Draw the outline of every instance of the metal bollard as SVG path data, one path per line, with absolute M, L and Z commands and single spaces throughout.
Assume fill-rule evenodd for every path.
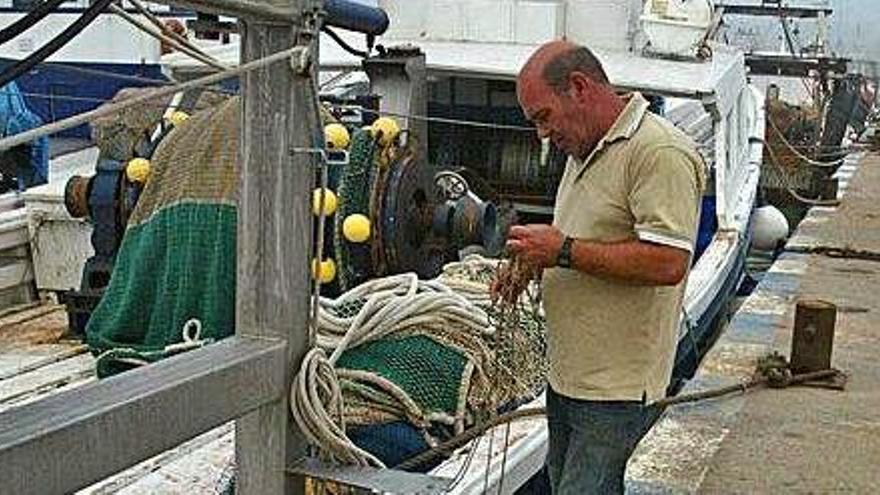
M 791 371 L 796 374 L 830 369 L 837 310 L 836 305 L 825 301 L 817 300 L 807 300 L 797 302 L 791 348 L 790 361 Z

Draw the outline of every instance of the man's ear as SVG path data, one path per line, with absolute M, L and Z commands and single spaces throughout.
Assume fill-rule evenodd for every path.
M 569 76 L 569 89 L 571 97 L 575 99 L 579 102 L 586 102 L 591 100 L 596 90 L 596 82 L 581 72 L 573 71 Z

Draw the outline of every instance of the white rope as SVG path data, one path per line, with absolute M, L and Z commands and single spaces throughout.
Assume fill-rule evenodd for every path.
M 319 304 L 316 346 L 306 354 L 291 387 L 290 406 L 294 418 L 310 442 L 321 449 L 323 453 L 340 462 L 365 466 L 385 467 L 379 459 L 357 446 L 347 437 L 345 430 L 340 375 L 335 369 L 336 362 L 346 350 L 416 326 L 459 324 L 476 333 L 492 333 L 487 313 L 469 299 L 454 291 L 438 280 L 421 281 L 413 272 L 372 280 L 354 288 L 335 299 L 321 298 Z M 392 387 L 382 387 L 398 400 L 408 416 L 418 414 L 424 416 L 416 404 Z M 350 316 L 340 316 L 339 311 L 363 302 L 358 312 Z M 451 424 L 456 418 L 434 415 L 423 417 L 422 421 L 437 420 Z M 355 371 L 345 370 L 343 378 L 362 381 L 367 380 Z
M 767 150 L 771 165 L 780 175 L 784 188 L 789 195 L 796 200 L 802 203 L 813 206 L 838 206 L 841 202 L 836 199 L 807 198 L 799 194 L 791 184 L 791 180 L 790 173 L 786 170 L 784 166 L 780 164 L 778 158 L 773 150 L 772 146 L 767 145 L 766 141 L 763 149 Z
M 199 47 L 189 41 L 187 37 L 176 32 L 167 25 L 138 0 L 128 0 L 147 20 L 160 30 L 160 32 L 176 41 L 181 45 L 213 62 L 216 62 L 221 70 L 225 70 L 229 67 L 222 64 L 215 58 L 204 51 Z
M 112 357 L 114 361 L 126 363 L 135 366 L 142 366 L 150 364 L 149 358 L 157 356 L 166 356 L 202 347 L 215 341 L 211 338 L 201 339 L 202 327 L 202 321 L 196 318 L 190 318 L 181 328 L 181 337 L 182 341 L 178 343 L 169 344 L 160 350 L 148 351 L 140 351 L 132 347 L 117 347 L 106 350 L 98 355 L 96 359 L 98 362 Z M 134 354 L 137 356 L 126 356 L 126 354 Z

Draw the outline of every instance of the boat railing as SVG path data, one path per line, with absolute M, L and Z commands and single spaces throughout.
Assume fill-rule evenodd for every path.
M 0 416 L 0 476 L 3 492 L 21 494 L 69 493 L 98 481 L 134 464 L 171 448 L 201 433 L 252 412 L 257 413 L 286 399 L 285 380 L 286 342 L 277 339 L 234 337 L 207 347 L 173 357 L 161 362 L 99 381 L 3 412 Z

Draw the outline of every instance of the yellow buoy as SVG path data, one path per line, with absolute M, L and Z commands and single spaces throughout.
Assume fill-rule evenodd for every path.
M 400 128 L 398 124 L 394 119 L 387 117 L 380 117 L 374 121 L 371 127 L 371 134 L 375 139 L 378 135 L 379 144 L 382 146 L 388 146 L 396 139 L 400 132 Z
M 146 182 L 151 172 L 151 166 L 150 161 L 144 158 L 134 158 L 127 163 L 125 170 L 126 176 L 129 181 L 143 184 Z
M 346 239 L 351 242 L 358 243 L 366 241 L 370 236 L 371 226 L 370 221 L 364 214 L 352 214 L 345 218 L 343 225 L 343 234 Z
M 329 149 L 338 150 L 346 149 L 350 143 L 350 136 L 348 130 L 341 124 L 333 123 L 325 126 L 324 130 L 326 147 Z
M 334 192 L 329 189 L 325 189 L 324 198 L 323 212 L 325 216 L 331 215 L 336 211 L 337 205 L 337 198 Z M 313 191 L 312 204 L 312 209 L 315 216 L 319 215 L 321 211 L 320 204 L 320 200 L 321 188 L 317 188 Z
M 190 117 L 186 112 L 178 110 L 173 112 L 167 119 L 170 124 L 176 127 L 180 125 Z
M 336 272 L 336 266 L 334 261 L 328 258 L 318 264 L 317 259 L 312 259 L 312 274 L 314 279 L 318 280 L 322 283 L 329 283 L 335 278 Z

